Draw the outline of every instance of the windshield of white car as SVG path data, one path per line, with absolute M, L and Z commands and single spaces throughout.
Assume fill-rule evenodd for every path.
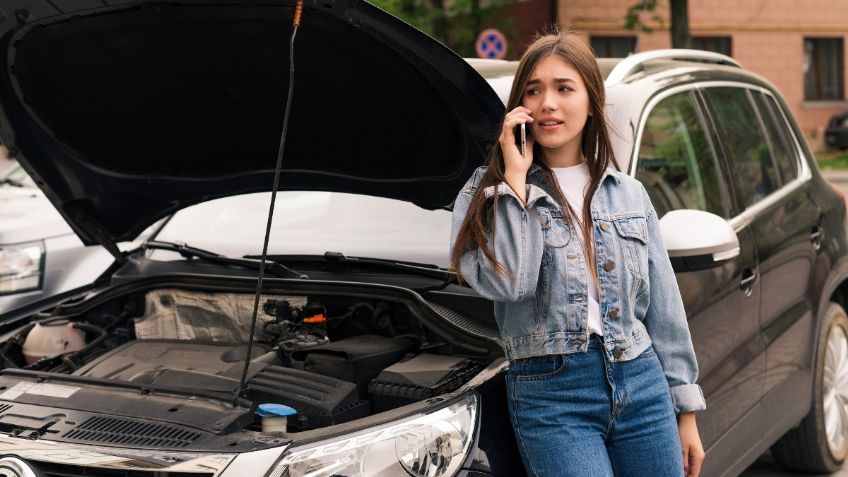
M 444 268 L 449 267 L 450 212 L 443 210 L 426 210 L 407 202 L 378 197 L 332 192 L 306 191 L 286 191 L 278 193 L 269 245 L 269 256 L 323 256 L 326 251 L 339 251 L 350 257 L 369 257 L 397 262 L 433 265 Z M 227 257 L 258 257 L 261 252 L 271 193 L 255 193 L 219 199 L 196 205 L 177 212 L 153 238 L 157 241 L 188 244 Z

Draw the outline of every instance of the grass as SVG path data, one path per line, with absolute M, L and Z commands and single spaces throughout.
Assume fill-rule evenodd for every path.
M 816 154 L 817 163 L 821 169 L 848 169 L 848 151 L 835 151 L 833 152 L 821 152 Z

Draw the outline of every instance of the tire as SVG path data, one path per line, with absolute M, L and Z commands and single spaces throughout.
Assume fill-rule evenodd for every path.
M 845 311 L 839 304 L 831 302 L 828 306 L 820 329 L 815 368 L 811 408 L 809 413 L 796 428 L 791 430 L 777 441 L 771 448 L 775 461 L 784 468 L 807 473 L 830 473 L 838 471 L 848 455 L 848 316 Z

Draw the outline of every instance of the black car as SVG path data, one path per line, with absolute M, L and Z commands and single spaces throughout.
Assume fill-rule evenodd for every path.
M 825 132 L 825 144 L 828 148 L 842 150 L 848 149 L 848 111 L 836 114 L 829 119 Z
M 1 0 L 0 5 L 0 136 L 85 242 L 102 244 L 115 255 L 115 264 L 88 292 L 51 307 L 0 314 L 0 468 L 47 475 L 368 476 L 519 476 L 524 474 L 506 411 L 503 358 L 491 305 L 441 267 L 379 256 L 351 257 L 338 250 L 272 255 L 257 303 L 257 256 L 221 255 L 176 242 L 150 241 L 138 250 L 121 254 L 116 245 L 177 210 L 217 198 L 270 190 L 273 182 L 288 80 L 292 2 L 136 2 L 88 9 L 35 0 Z M 708 453 L 704 475 L 737 475 L 770 445 L 781 462 L 809 470 L 835 468 L 846 458 L 848 427 L 844 421 L 848 334 L 845 200 L 821 177 L 783 101 L 772 86 L 720 54 L 671 50 L 603 61 L 617 159 L 650 190 L 685 302 L 708 405 L 698 420 Z M 504 107 L 498 95 L 470 65 L 426 35 L 363 1 L 329 0 L 307 4 L 294 46 L 296 79 L 281 180 L 282 190 L 364 194 L 444 213 L 498 133 Z M 334 223 L 309 222 L 314 200 L 286 223 L 332 236 Z M 373 242 L 396 247 L 388 227 L 373 232 Z M 258 306 L 255 340 L 249 345 L 253 306 Z

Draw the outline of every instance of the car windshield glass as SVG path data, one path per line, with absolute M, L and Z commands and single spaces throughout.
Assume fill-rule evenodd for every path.
M 268 251 L 269 255 L 322 255 L 328 251 L 340 252 L 347 256 L 371 257 L 435 265 L 447 268 L 451 217 L 450 212 L 442 210 L 430 211 L 406 202 L 384 198 L 342 193 L 307 191 L 288 191 L 278 193 Z M 261 252 L 271 193 L 255 193 L 219 199 L 193 206 L 177 212 L 156 236 L 154 240 L 186 244 L 230 257 L 259 256 Z

